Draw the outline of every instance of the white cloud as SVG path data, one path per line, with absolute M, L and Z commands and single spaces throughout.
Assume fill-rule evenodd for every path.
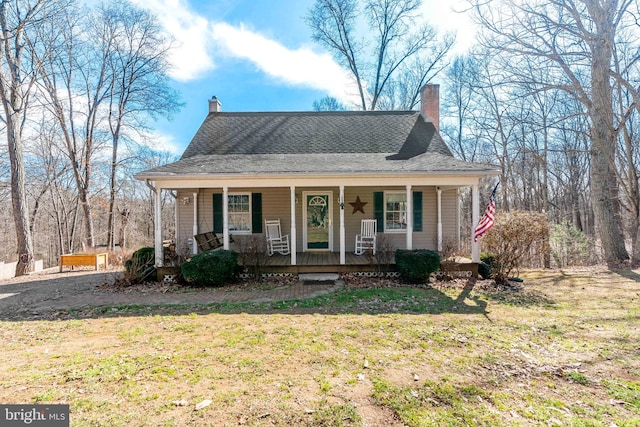
M 152 148 L 158 151 L 168 153 L 175 155 L 181 155 L 184 150 L 184 146 L 178 143 L 172 135 L 164 134 L 156 130 L 155 132 L 141 134 L 138 142 L 144 145 Z
M 477 31 L 476 26 L 471 17 L 470 6 L 467 0 L 452 0 L 445 2 L 438 0 L 425 0 L 422 5 L 421 10 L 428 24 L 436 26 L 440 32 L 451 31 L 456 33 L 456 43 L 453 50 L 459 54 L 465 53 L 474 43 Z
M 179 81 L 187 81 L 196 79 L 215 67 L 211 55 L 212 46 L 209 20 L 191 10 L 184 0 L 132 0 L 132 2 L 156 15 L 160 23 L 175 40 L 170 59 L 173 68 L 170 73 L 171 77 Z
M 174 68 L 170 76 L 179 81 L 188 81 L 200 78 L 207 72 L 215 68 L 213 54 L 220 56 L 221 51 L 231 56 L 247 60 L 256 65 L 259 70 L 285 84 L 312 88 L 326 92 L 346 104 L 359 104 L 354 80 L 327 54 L 317 53 L 308 48 L 290 49 L 275 41 L 242 26 L 236 27 L 224 22 L 213 22 L 193 11 L 185 0 L 132 0 L 133 2 L 157 15 L 160 23 L 176 40 L 176 46 L 170 59 Z
M 220 47 L 224 47 L 233 56 L 246 59 L 252 62 L 261 70 L 267 74 L 288 84 L 308 87 L 325 91 L 330 95 L 347 104 L 357 102 L 357 96 L 353 79 L 327 54 L 319 54 L 307 48 L 302 48 L 294 50 L 288 49 L 277 42 L 247 29 L 243 26 L 235 27 L 225 23 L 215 23 L 213 27 L 214 38 Z

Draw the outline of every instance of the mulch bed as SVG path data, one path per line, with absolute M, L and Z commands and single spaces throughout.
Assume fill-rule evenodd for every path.
M 149 282 L 134 284 L 123 278 L 118 279 L 111 283 L 106 282 L 97 286 L 97 292 L 130 294 L 135 293 L 182 293 L 205 292 L 212 290 L 228 292 L 249 291 L 264 291 L 284 287 L 293 286 L 299 282 L 298 276 L 267 277 L 260 282 L 253 280 L 239 280 L 224 286 L 211 288 L 203 287 L 196 287 L 181 283 Z M 470 278 L 445 278 L 441 279 L 431 278 L 428 283 L 418 284 L 408 284 L 396 277 L 370 277 L 349 273 L 340 275 L 347 289 L 412 287 L 416 288 L 461 289 L 471 285 L 474 290 L 489 291 L 517 291 L 523 289 L 522 283 L 512 282 L 505 285 L 496 284 L 494 280 L 482 280 Z

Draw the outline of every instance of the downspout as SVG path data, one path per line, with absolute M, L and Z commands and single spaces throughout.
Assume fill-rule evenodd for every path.
M 162 191 L 151 184 L 149 178 L 144 181 L 154 194 L 154 238 L 155 260 L 155 267 L 163 267 L 163 256 L 162 235 L 161 212 L 161 201 L 160 192 Z

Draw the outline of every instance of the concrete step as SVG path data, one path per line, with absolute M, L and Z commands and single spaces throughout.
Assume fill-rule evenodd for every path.
M 302 273 L 298 275 L 300 280 L 306 282 L 331 282 L 335 281 L 339 279 L 339 273 Z

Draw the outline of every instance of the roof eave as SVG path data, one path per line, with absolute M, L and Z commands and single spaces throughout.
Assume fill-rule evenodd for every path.
M 298 172 L 274 173 L 235 173 L 213 174 L 209 173 L 193 174 L 165 173 L 142 173 L 134 175 L 134 178 L 141 181 L 149 180 L 153 181 L 162 180 L 172 181 L 199 180 L 225 180 L 237 178 L 238 179 L 254 179 L 275 178 L 282 179 L 303 177 L 307 179 L 318 179 L 334 177 L 349 178 L 363 178 L 384 176 L 397 178 L 405 176 L 454 176 L 456 175 L 468 177 L 492 177 L 500 175 L 500 171 L 496 169 L 488 169 L 484 170 L 456 171 L 452 170 L 430 171 L 403 171 L 402 173 L 394 172 L 377 171 L 363 172 L 342 172 L 312 173 L 302 171 Z

